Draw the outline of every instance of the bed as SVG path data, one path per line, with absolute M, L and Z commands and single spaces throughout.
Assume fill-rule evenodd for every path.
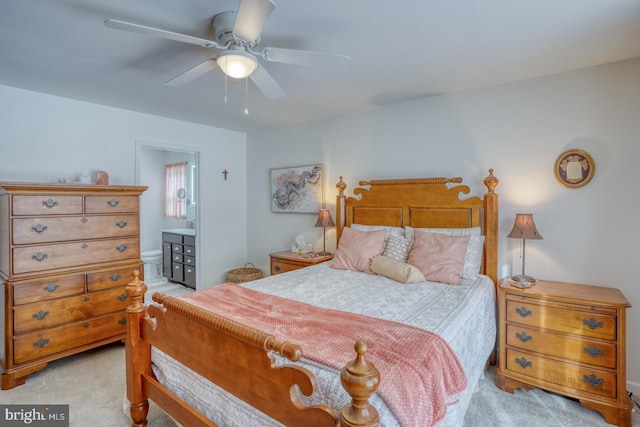
M 154 294 L 155 304 L 144 305 L 145 286 L 137 274 L 126 289 L 130 299 L 126 345 L 127 394 L 133 426 L 145 426 L 150 398 L 183 426 L 285 425 L 292 426 L 460 425 L 483 368 L 495 357 L 495 284 L 497 280 L 498 196 L 494 190 L 498 183 L 491 169 L 484 181 L 487 191 L 483 196 L 468 196 L 470 189 L 458 178 L 431 178 L 361 181 L 348 198 L 342 176 L 337 185 L 336 215 L 338 247 L 333 261 L 243 284 L 223 284 L 178 298 Z M 424 265 L 427 258 L 438 261 Z

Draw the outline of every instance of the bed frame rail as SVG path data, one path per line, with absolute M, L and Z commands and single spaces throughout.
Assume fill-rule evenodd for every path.
M 163 305 L 147 307 L 143 301 L 147 287 L 139 278 L 139 272 L 135 271 L 133 280 L 127 287 L 126 292 L 132 302 L 128 309 L 128 330 L 126 343 L 127 396 L 131 404 L 130 411 L 134 426 L 146 426 L 150 399 L 159 404 L 166 412 L 183 425 L 194 426 L 217 426 L 213 422 L 172 393 L 155 378 L 151 368 L 151 346 L 155 347 L 244 401 L 285 425 L 360 427 L 378 426 L 379 418 L 377 411 L 367 401 L 377 388 L 380 376 L 374 365 L 365 360 L 366 344 L 362 342 L 355 343 L 356 358 L 345 366 L 341 374 L 341 383 L 352 398 L 339 415 L 333 408 L 323 405 L 307 407 L 299 401 L 292 387 L 297 384 L 301 393 L 308 396 L 316 390 L 317 384 L 314 375 L 305 368 L 291 364 L 276 366 L 273 351 L 294 362 L 300 359 L 302 351 L 298 345 L 278 340 L 273 336 L 192 305 L 180 299 L 154 293 L 153 300 Z

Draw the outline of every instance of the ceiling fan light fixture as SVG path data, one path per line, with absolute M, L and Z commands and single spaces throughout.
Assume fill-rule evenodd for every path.
M 216 60 L 217 64 L 228 77 L 240 79 L 248 77 L 254 72 L 258 65 L 257 60 L 254 55 L 242 50 L 230 50 L 221 53 Z

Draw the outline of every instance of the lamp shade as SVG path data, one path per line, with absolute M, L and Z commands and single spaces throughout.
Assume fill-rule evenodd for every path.
M 335 224 L 332 219 L 330 213 L 331 212 L 327 209 L 320 209 L 319 211 L 317 220 L 315 224 L 315 227 L 331 227 L 335 226 Z
M 537 229 L 532 214 L 516 214 L 515 222 L 513 228 L 507 237 L 511 238 L 526 239 L 536 239 L 541 240 L 543 238 Z
M 229 50 L 223 52 L 217 57 L 216 62 L 217 64 L 227 76 L 234 78 L 243 78 L 247 77 L 253 73 L 257 67 L 258 63 L 254 55 L 242 50 Z

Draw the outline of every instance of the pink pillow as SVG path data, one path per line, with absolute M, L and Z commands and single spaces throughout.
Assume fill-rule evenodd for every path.
M 360 231 L 345 227 L 342 232 L 340 240 L 332 262 L 331 267 L 338 269 L 357 271 L 374 274 L 371 268 L 371 263 L 373 258 L 382 253 L 383 248 L 386 236 L 386 230 L 370 231 Z
M 456 285 L 460 284 L 460 276 L 464 263 L 464 259 L 470 236 L 452 236 L 439 233 L 429 233 L 416 231 L 414 243 L 407 262 L 417 267 L 423 274 L 426 280 L 436 282 L 446 283 Z

